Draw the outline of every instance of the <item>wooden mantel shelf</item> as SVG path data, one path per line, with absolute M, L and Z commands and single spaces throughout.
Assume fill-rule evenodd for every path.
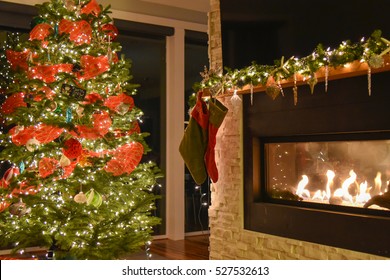
M 335 68 L 331 67 L 328 68 L 328 80 L 334 80 L 366 75 L 368 74 L 368 64 L 365 62 L 355 61 L 348 64 L 343 67 L 339 67 Z M 384 61 L 384 66 L 379 68 L 371 68 L 371 74 L 390 71 L 390 55 L 383 55 Z M 326 75 L 324 66 L 318 71 L 316 73 L 316 77 L 318 82 L 324 82 Z M 296 86 L 307 85 L 307 78 L 297 73 L 296 78 Z M 281 80 L 280 83 L 281 87 L 286 88 L 294 86 L 294 79 L 290 78 L 285 80 Z M 244 94 L 251 93 L 250 85 L 245 85 L 242 89 L 237 91 L 237 94 Z M 262 92 L 266 91 L 266 86 L 260 85 L 253 87 L 253 92 Z M 229 95 L 233 94 L 233 90 L 229 90 L 223 95 Z

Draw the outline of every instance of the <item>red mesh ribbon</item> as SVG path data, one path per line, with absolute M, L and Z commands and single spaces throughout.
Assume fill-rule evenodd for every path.
M 80 60 L 81 65 L 83 68 L 83 73 L 79 74 L 79 78 L 84 80 L 88 80 L 97 76 L 109 70 L 109 64 L 108 57 L 106 56 L 102 56 L 96 57 L 88 55 L 83 55 Z
M 15 70 L 21 69 L 26 70 L 28 69 L 28 56 L 29 56 L 31 52 L 28 50 L 26 50 L 22 52 L 20 52 L 12 50 L 6 50 L 6 56 L 9 63 L 12 69 Z
M 47 23 L 43 23 L 36 25 L 30 32 L 30 40 L 39 40 L 43 41 L 49 34 L 50 36 L 50 29 L 52 29 L 51 25 Z
M 92 35 L 92 28 L 88 22 L 84 20 L 82 20 L 74 22 L 64 19 L 63 18 L 60 22 L 59 27 L 59 34 L 68 33 L 69 35 L 70 40 L 76 43 L 76 45 L 86 44 L 90 44 L 91 43 Z
M 43 158 L 39 161 L 38 166 L 39 175 L 43 178 L 45 178 L 53 174 L 59 163 L 57 160 L 50 158 Z
M 94 93 L 90 93 L 85 96 L 85 102 L 84 100 L 83 104 L 92 104 L 98 101 L 99 100 L 101 100 L 102 102 L 103 99 L 100 94 L 93 92 Z
M 26 107 L 27 105 L 24 101 L 24 93 L 22 92 L 18 93 L 15 93 L 8 97 L 4 102 L 1 107 L 1 112 L 6 115 L 14 112 L 16 108 L 21 107 Z
M 46 83 L 51 83 L 55 81 L 56 81 L 56 75 L 61 72 L 70 73 L 72 72 L 73 66 L 72 64 L 59 64 L 55 65 L 44 65 L 36 66 L 31 68 L 28 74 L 30 79 L 39 79 L 45 82 Z
M 21 194 L 26 195 L 32 194 L 36 194 L 39 190 L 39 188 L 38 187 L 29 185 L 26 181 L 24 181 L 20 183 L 18 188 L 13 189 L 13 190 L 11 193 L 10 197 L 17 197 Z
M 31 186 L 24 181 L 20 182 L 18 186 L 12 190 L 9 194 L 6 195 L 6 199 L 3 199 L 3 197 L 0 197 L 0 212 L 5 211 L 3 210 L 7 209 L 10 204 L 10 202 L 6 200 L 14 197 L 18 197 L 20 194 L 27 195 L 31 194 L 35 194 L 38 192 L 38 188 L 34 186 Z M 4 174 L 2 179 L 1 180 L 1 188 L 8 188 L 9 185 L 12 178 L 12 177 L 16 176 L 20 174 L 19 169 L 18 167 L 10 167 Z
M 99 15 L 101 11 L 101 7 L 99 5 L 96 1 L 97 0 L 92 0 L 82 8 L 81 11 L 82 14 L 92 14 L 96 16 L 98 16 Z
M 70 176 L 73 172 L 73 171 L 78 163 L 78 161 L 73 161 L 71 164 L 65 167 L 63 167 L 63 171 L 64 171 L 63 175 L 60 177 L 64 179 Z
M 114 156 L 106 165 L 104 169 L 108 172 L 113 174 L 114 176 L 118 176 L 126 173 L 130 174 L 138 165 L 142 158 L 144 150 L 143 145 L 137 142 L 131 142 L 133 143 L 126 144 L 120 147 L 114 152 Z
M 38 90 L 38 94 L 35 95 L 34 98 L 35 101 L 41 101 L 45 98 L 51 100 L 52 100 L 55 94 L 55 93 L 50 87 L 46 86 L 44 86 Z
M 65 129 L 54 126 L 43 124 L 39 124 L 41 125 L 38 125 L 36 130 L 34 131 L 33 136 L 36 139 L 42 144 L 50 143 L 56 139 L 61 135 L 64 130 Z
M 7 209 L 9 207 L 11 203 L 7 201 L 0 201 L 0 213 Z M 0 199 L 1 200 L 2 200 L 1 196 Z
M 94 113 L 93 116 L 93 127 L 92 127 L 85 125 L 77 125 L 76 128 L 76 132 L 71 133 L 73 136 L 88 139 L 96 139 L 101 138 L 107 133 L 108 133 L 110 126 L 111 128 L 112 121 L 108 113 L 104 111 L 100 113 Z
M 64 33 L 71 34 L 69 33 L 73 30 L 73 26 L 74 22 L 71 21 L 66 19 L 62 19 L 59 24 L 58 26 L 58 30 L 60 35 Z
M 118 112 L 119 110 L 118 106 L 119 106 L 122 104 L 126 104 L 129 106 L 128 110 L 131 110 L 134 106 L 134 101 L 132 97 L 124 93 L 122 93 L 116 96 L 111 96 L 106 99 L 104 103 L 104 105 L 111 109 L 112 110 Z
M 114 131 L 115 138 L 116 137 L 120 137 L 132 135 L 134 133 L 140 133 L 141 131 L 139 124 L 137 121 L 133 121 L 132 124 L 132 128 L 130 130 L 126 131 L 118 130 Z
M 65 129 L 44 124 L 40 124 L 36 126 L 32 126 L 21 129 L 20 127 L 13 127 L 9 132 L 11 135 L 12 142 L 16 145 L 20 146 L 26 144 L 28 140 L 34 138 L 40 142 L 41 144 L 45 144 L 53 141 L 59 137 Z

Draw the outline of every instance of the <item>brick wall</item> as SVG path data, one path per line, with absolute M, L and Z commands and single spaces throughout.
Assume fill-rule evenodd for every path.
M 241 112 L 234 112 L 230 102 L 230 96 L 219 99 L 230 109 L 217 135 L 216 156 L 217 165 L 219 172 L 219 181 L 211 186 L 211 205 L 209 209 L 210 243 L 210 259 L 315 259 L 323 260 L 330 259 L 340 260 L 345 259 L 384 259 L 383 257 L 332 247 L 249 231 L 243 229 L 243 188 L 242 155 L 241 122 Z M 211 0 L 211 11 L 209 17 L 209 44 L 210 68 L 215 69 L 222 64 L 222 50 L 219 5 L 219 0 Z

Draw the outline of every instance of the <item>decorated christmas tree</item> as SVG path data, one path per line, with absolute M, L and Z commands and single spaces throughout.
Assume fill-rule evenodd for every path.
M 57 259 L 66 256 L 78 259 L 115 259 L 139 250 L 150 241 L 153 228 L 161 221 L 151 215 L 156 197 L 152 190 L 161 174 L 155 163 L 143 160 L 146 153 L 150 151 L 144 139 L 148 134 L 140 131 L 139 123 L 142 119 L 143 112 L 135 106 L 132 95 L 136 94 L 137 85 L 131 83 L 130 60 L 120 55 L 121 47 L 115 40 L 119 33 L 110 15 L 110 6 L 104 8 L 94 0 L 52 0 L 37 6 L 40 15 L 33 17 L 28 40 L 18 40 L 16 36 L 10 36 L 2 51 L 0 93 L 5 98 L 0 108 L 4 131 L 0 134 L 1 162 L 9 165 L 1 178 L 0 199 L 0 246 L 12 246 L 15 251 L 32 246 L 42 246 L 54 251 Z

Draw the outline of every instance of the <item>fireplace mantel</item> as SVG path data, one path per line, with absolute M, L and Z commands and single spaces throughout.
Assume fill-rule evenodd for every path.
M 320 68 L 320 70 L 315 73 L 318 82 L 324 82 L 327 78 L 329 81 L 348 78 L 366 75 L 368 75 L 369 71 L 373 74 L 383 72 L 390 71 L 390 55 L 388 54 L 383 56 L 384 62 L 384 66 L 377 68 L 369 68 L 369 67 L 367 62 L 356 61 L 347 64 L 342 67 L 329 67 L 327 71 L 325 67 Z M 299 86 L 307 84 L 307 77 L 304 76 L 297 73 L 296 78 L 295 82 L 293 77 L 285 80 L 280 80 L 280 86 L 283 88 L 293 87 L 295 85 Z M 267 87 L 264 85 L 259 85 L 253 86 L 252 91 L 250 85 L 245 85 L 240 89 L 235 92 L 238 94 L 247 94 L 253 91 L 254 93 L 265 92 Z M 235 91 L 232 89 L 228 89 L 220 96 L 232 95 Z M 325 72 L 328 71 L 328 74 Z

